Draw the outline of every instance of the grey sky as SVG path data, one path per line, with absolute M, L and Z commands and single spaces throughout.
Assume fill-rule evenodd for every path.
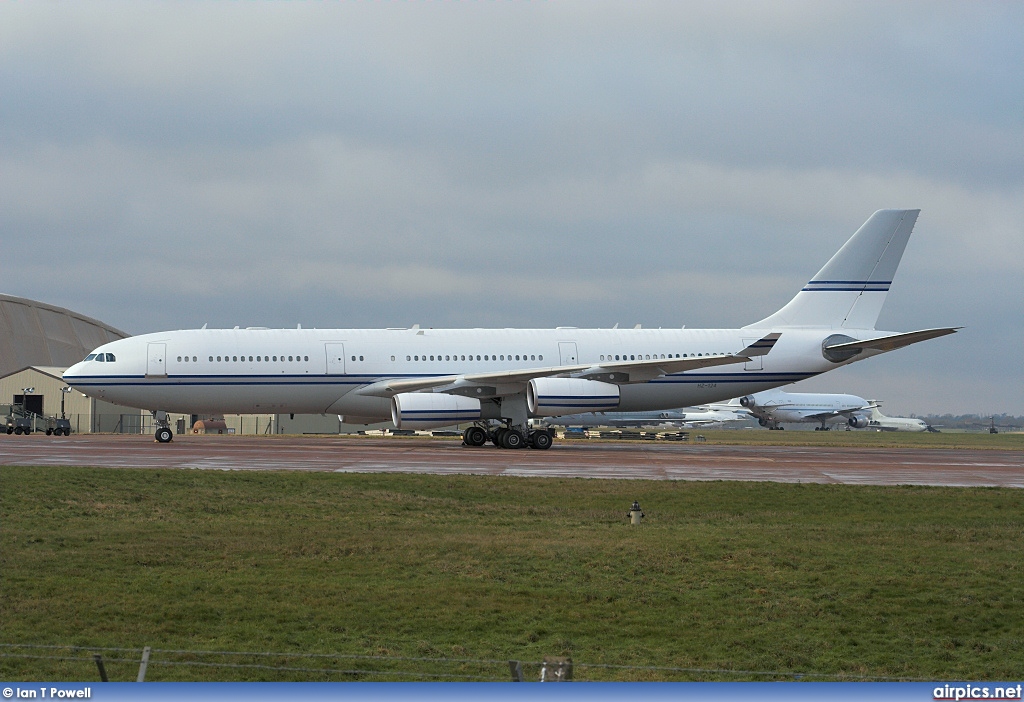
M 1024 412 L 1024 44 L 1022 3 L 489 2 L 485 3 L 8 3 L 0 7 L 0 290 L 71 308 L 133 333 L 202 326 L 556 326 L 738 326 L 762 318 L 784 304 L 875 209 L 918 206 L 922 211 L 879 325 L 896 330 L 964 324 L 961 334 L 911 347 L 796 386 L 883 399 L 886 412 Z

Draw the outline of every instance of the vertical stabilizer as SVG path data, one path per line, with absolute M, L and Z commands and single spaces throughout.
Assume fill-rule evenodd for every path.
M 794 327 L 815 327 L 855 329 L 873 329 L 920 210 L 880 210 L 874 213 L 846 243 L 787 305 L 771 316 L 749 327 L 759 328 Z

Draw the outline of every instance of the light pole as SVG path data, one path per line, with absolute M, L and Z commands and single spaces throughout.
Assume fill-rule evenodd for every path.
M 22 388 L 22 399 L 21 408 L 22 412 L 27 414 L 27 404 L 26 397 L 29 395 L 34 393 L 35 387 L 28 387 L 26 388 Z
M 65 412 L 65 399 L 68 393 L 72 392 L 72 388 L 69 386 L 65 386 L 60 388 L 61 394 L 61 419 L 66 419 Z

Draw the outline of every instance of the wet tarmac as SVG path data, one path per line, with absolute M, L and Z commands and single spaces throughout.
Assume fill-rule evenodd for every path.
M 390 438 L 344 436 L 268 437 L 183 435 L 168 444 L 157 444 L 148 436 L 102 435 L 75 435 L 70 437 L 26 436 L 0 436 L 0 465 L 61 465 L 218 470 L 296 470 L 377 473 L 472 474 L 538 477 L 660 480 L 729 480 L 887 485 L 904 484 L 916 485 L 1024 487 L 1024 453 L 1013 451 L 929 448 L 921 449 L 752 446 L 725 446 L 677 443 L 558 442 L 548 451 L 463 447 L 459 438 L 445 440 L 412 437 Z

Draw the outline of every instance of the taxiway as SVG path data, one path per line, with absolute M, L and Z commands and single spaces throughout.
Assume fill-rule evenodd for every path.
M 538 477 L 663 480 L 728 480 L 886 485 L 992 486 L 1024 488 L 1024 455 L 1017 451 L 954 449 L 907 449 L 828 447 L 728 446 L 675 443 L 558 442 L 550 451 L 507 451 L 492 447 L 466 448 L 457 439 L 443 440 L 425 438 L 178 436 L 171 444 L 157 445 L 149 436 L 81 435 L 66 437 L 0 437 L 0 465 L 58 465 L 217 470 L 295 470 L 380 473 L 469 474 Z

